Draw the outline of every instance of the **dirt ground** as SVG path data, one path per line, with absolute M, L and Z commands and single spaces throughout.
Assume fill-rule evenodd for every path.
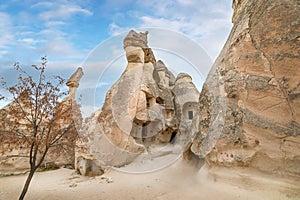
M 76 174 L 73 170 L 65 169 L 36 173 L 31 184 L 27 195 L 25 199 L 30 200 L 75 200 L 79 199 L 98 200 L 179 200 L 272 200 L 300 200 L 300 182 L 299 178 L 276 178 L 249 169 L 235 168 L 209 168 L 205 165 L 200 169 L 190 165 L 179 159 L 178 162 L 168 167 L 152 173 L 134 174 L 126 173 L 110 169 L 103 176 L 93 177 L 84 177 Z M 0 177 L 0 200 L 10 200 L 17 199 L 26 178 L 26 175 Z

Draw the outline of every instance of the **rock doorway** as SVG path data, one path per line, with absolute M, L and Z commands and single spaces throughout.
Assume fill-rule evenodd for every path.
M 169 142 L 170 144 L 174 144 L 176 140 L 176 138 L 177 132 L 175 131 L 173 131 L 170 138 Z
M 142 142 L 145 142 L 145 140 L 147 137 L 147 124 L 145 123 L 143 123 L 142 128 Z

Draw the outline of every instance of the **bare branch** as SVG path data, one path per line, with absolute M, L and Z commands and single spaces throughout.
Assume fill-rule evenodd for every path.
M 78 137 L 74 123 L 80 122 L 81 118 L 76 112 L 80 120 L 73 119 L 73 100 L 66 100 L 60 103 L 60 99 L 68 93 L 61 91 L 60 87 L 64 84 L 65 80 L 59 76 L 55 76 L 53 80 L 46 81 L 45 71 L 47 63 L 46 57 L 41 57 L 41 66 L 33 65 L 31 66 L 37 73 L 35 77 L 29 74 L 21 68 L 19 63 L 15 63 L 14 67 L 18 73 L 18 82 L 11 86 L 8 86 L 4 79 L 1 79 L 1 86 L 10 93 L 12 102 L 4 110 L 0 110 L 0 147 L 7 146 L 15 148 L 20 147 L 26 153 L 25 157 L 29 157 L 30 172 L 27 179 L 20 197 L 24 197 L 27 191 L 31 179 L 37 168 L 41 165 L 49 151 L 55 153 L 65 149 L 66 147 L 73 148 Z M 5 98 L 0 95 L 0 99 Z

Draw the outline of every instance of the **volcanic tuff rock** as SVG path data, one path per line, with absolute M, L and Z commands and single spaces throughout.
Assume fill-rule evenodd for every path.
M 286 172 L 300 175 L 300 54 L 300 6 L 299 1 L 289 0 L 277 0 L 269 1 L 259 0 L 255 1 L 249 0 L 233 0 L 234 11 L 232 31 L 221 53 L 212 68 L 200 94 L 200 108 L 199 119 L 194 121 L 193 127 L 196 134 L 190 150 L 200 157 L 206 156 L 206 161 L 211 164 L 230 166 L 236 165 L 241 166 L 250 166 L 267 172 Z
M 174 85 L 173 91 L 175 98 L 175 104 L 177 109 L 176 113 L 180 123 L 179 124 L 179 140 L 180 140 L 182 144 L 186 145 L 186 142 L 189 141 L 189 137 L 191 136 L 190 132 L 190 128 L 192 124 L 192 121 L 199 111 L 199 95 L 200 95 L 194 84 L 193 84 L 191 76 L 185 73 L 180 73 L 177 77 L 175 83 L 175 87 Z
M 66 84 L 69 88 L 69 97 L 75 99 L 76 90 L 79 86 L 79 82 L 83 75 L 83 71 L 81 67 L 79 67 L 72 75 L 69 79 Z
M 161 60 L 157 62 L 152 51 L 148 46 L 147 36 L 148 32 L 140 33 L 131 30 L 124 40 L 124 47 L 128 63 L 125 70 L 119 79 L 110 89 L 107 93 L 103 107 L 87 120 L 84 130 L 91 137 L 85 149 L 89 152 L 89 158 L 99 160 L 102 165 L 117 166 L 122 166 L 131 162 L 139 155 L 145 151 L 149 150 L 151 145 L 167 143 L 173 143 L 181 141 L 176 141 L 176 135 L 188 134 L 179 131 L 186 130 L 191 123 L 195 109 L 192 105 L 199 100 L 199 93 L 193 84 L 190 76 L 186 74 L 182 74 L 176 79 Z M 87 156 L 87 153 L 80 154 L 78 151 L 78 156 Z M 187 117 L 189 112 L 190 118 Z M 184 105 L 189 102 L 189 105 Z
M 30 148 L 24 144 L 15 144 L 10 142 L 6 142 L 0 149 L 0 174 L 6 174 L 17 173 L 26 171 L 30 168 L 29 163 L 29 152 Z M 59 129 L 65 128 L 66 130 L 70 126 L 72 131 L 76 131 L 80 128 L 82 119 L 78 105 L 75 100 L 75 92 L 79 85 L 79 82 L 83 74 L 82 68 L 78 68 L 76 72 L 75 71 L 66 84 L 69 88 L 69 96 L 63 99 L 61 103 L 58 106 L 68 112 L 71 112 L 69 116 L 73 116 L 70 118 L 62 118 L 56 122 L 57 126 L 52 128 L 54 130 L 59 127 Z M 45 168 L 56 166 L 58 167 L 63 166 L 74 166 L 75 155 L 75 151 L 74 149 L 75 145 L 75 141 L 68 141 L 65 143 L 69 144 L 58 150 L 54 147 L 50 148 L 41 166 Z M 20 110 L 20 109 L 16 102 L 12 102 L 0 110 L 0 121 L 5 125 L 5 120 L 9 120 L 13 122 L 14 120 L 13 116 L 9 113 L 13 110 Z M 9 133 L 12 128 L 10 126 L 0 130 L 0 135 L 5 132 Z M 27 100 L 27 96 L 23 97 L 22 94 L 18 97 L 21 104 Z M 24 130 L 28 122 L 24 119 Z M 71 105 L 73 109 L 69 109 Z M 29 111 L 24 110 L 29 113 L 31 112 Z

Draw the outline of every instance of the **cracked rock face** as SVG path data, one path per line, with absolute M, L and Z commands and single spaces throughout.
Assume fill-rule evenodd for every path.
M 77 153 L 77 157 L 81 156 L 86 159 L 91 160 L 98 160 L 102 164 L 111 166 L 120 167 L 130 163 L 138 156 L 148 150 L 155 146 L 178 143 L 181 141 L 175 136 L 178 135 L 183 140 L 188 137 L 188 129 L 191 123 L 193 116 L 197 109 L 197 105 L 199 100 L 199 93 L 193 83 L 190 76 L 186 74 L 182 74 L 177 77 L 176 82 L 174 76 L 160 59 L 157 62 L 152 51 L 147 44 L 147 32 L 143 33 L 138 33 L 132 30 L 128 34 L 124 40 L 124 48 L 128 63 L 126 69 L 115 84 L 110 89 L 107 93 L 103 107 L 95 115 L 88 119 L 85 127 L 85 131 L 90 134 L 91 139 L 87 145 L 89 153 Z
M 234 24 L 230 35 L 221 53 L 217 59 L 203 87 L 200 97 L 200 111 L 198 119 L 194 121 L 193 130 L 195 136 L 190 150 L 199 156 L 205 156 L 208 163 L 227 166 L 250 166 L 267 172 L 286 172 L 300 175 L 300 54 L 300 15 L 299 2 L 291 0 L 256 1 L 244 0 L 234 0 L 233 5 L 235 10 L 233 20 Z

